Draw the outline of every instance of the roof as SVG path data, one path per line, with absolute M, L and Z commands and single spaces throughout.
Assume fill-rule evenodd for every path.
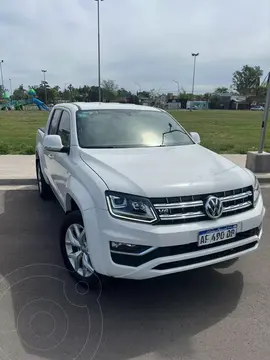
M 222 97 L 230 97 L 233 95 L 229 92 L 224 93 L 216 92 L 214 94 L 219 96 Z
M 118 109 L 135 110 L 156 111 L 160 111 L 162 110 L 152 107 L 139 105 L 131 104 L 116 103 L 88 102 L 75 102 L 73 103 L 61 103 L 56 105 L 56 107 L 65 107 L 70 109 L 74 109 L 75 106 L 78 110 L 78 108 L 82 110 L 104 110 L 108 109 L 109 110 Z
M 235 101 L 236 102 L 242 102 L 246 101 L 246 96 L 234 95 L 235 96 L 231 96 L 231 100 Z

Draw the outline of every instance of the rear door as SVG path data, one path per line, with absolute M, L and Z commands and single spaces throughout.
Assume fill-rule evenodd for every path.
M 56 153 L 45 149 L 44 150 L 45 167 L 44 170 L 49 181 L 54 190 L 55 190 L 55 185 L 53 181 L 52 174 L 55 173 L 54 158 Z M 50 123 L 48 129 L 48 135 L 53 135 L 57 134 L 59 122 L 63 109 L 55 109 L 50 121 Z

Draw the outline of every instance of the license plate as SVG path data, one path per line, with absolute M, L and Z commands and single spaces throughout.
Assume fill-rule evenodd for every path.
M 198 246 L 203 246 L 222 241 L 225 241 L 233 238 L 236 237 L 237 233 L 237 225 L 232 225 L 228 226 L 219 228 L 206 230 L 199 232 L 198 241 Z

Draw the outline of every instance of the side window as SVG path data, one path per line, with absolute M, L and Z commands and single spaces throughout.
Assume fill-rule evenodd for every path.
M 56 109 L 53 114 L 51 119 L 48 131 L 49 136 L 50 135 L 54 135 L 58 132 L 57 131 L 59 120 L 62 110 L 58 109 Z
M 68 147 L 70 146 L 70 116 L 68 112 L 67 111 L 63 111 L 60 121 L 58 130 L 57 134 L 61 137 L 63 145 L 63 146 Z

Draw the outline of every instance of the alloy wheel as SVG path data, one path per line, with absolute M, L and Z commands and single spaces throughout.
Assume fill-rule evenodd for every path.
M 65 239 L 65 245 L 67 256 L 72 267 L 80 276 L 85 277 L 89 277 L 94 274 L 94 270 L 91 263 L 88 251 L 87 241 L 84 228 L 81 224 L 73 224 L 68 227 L 66 232 Z

